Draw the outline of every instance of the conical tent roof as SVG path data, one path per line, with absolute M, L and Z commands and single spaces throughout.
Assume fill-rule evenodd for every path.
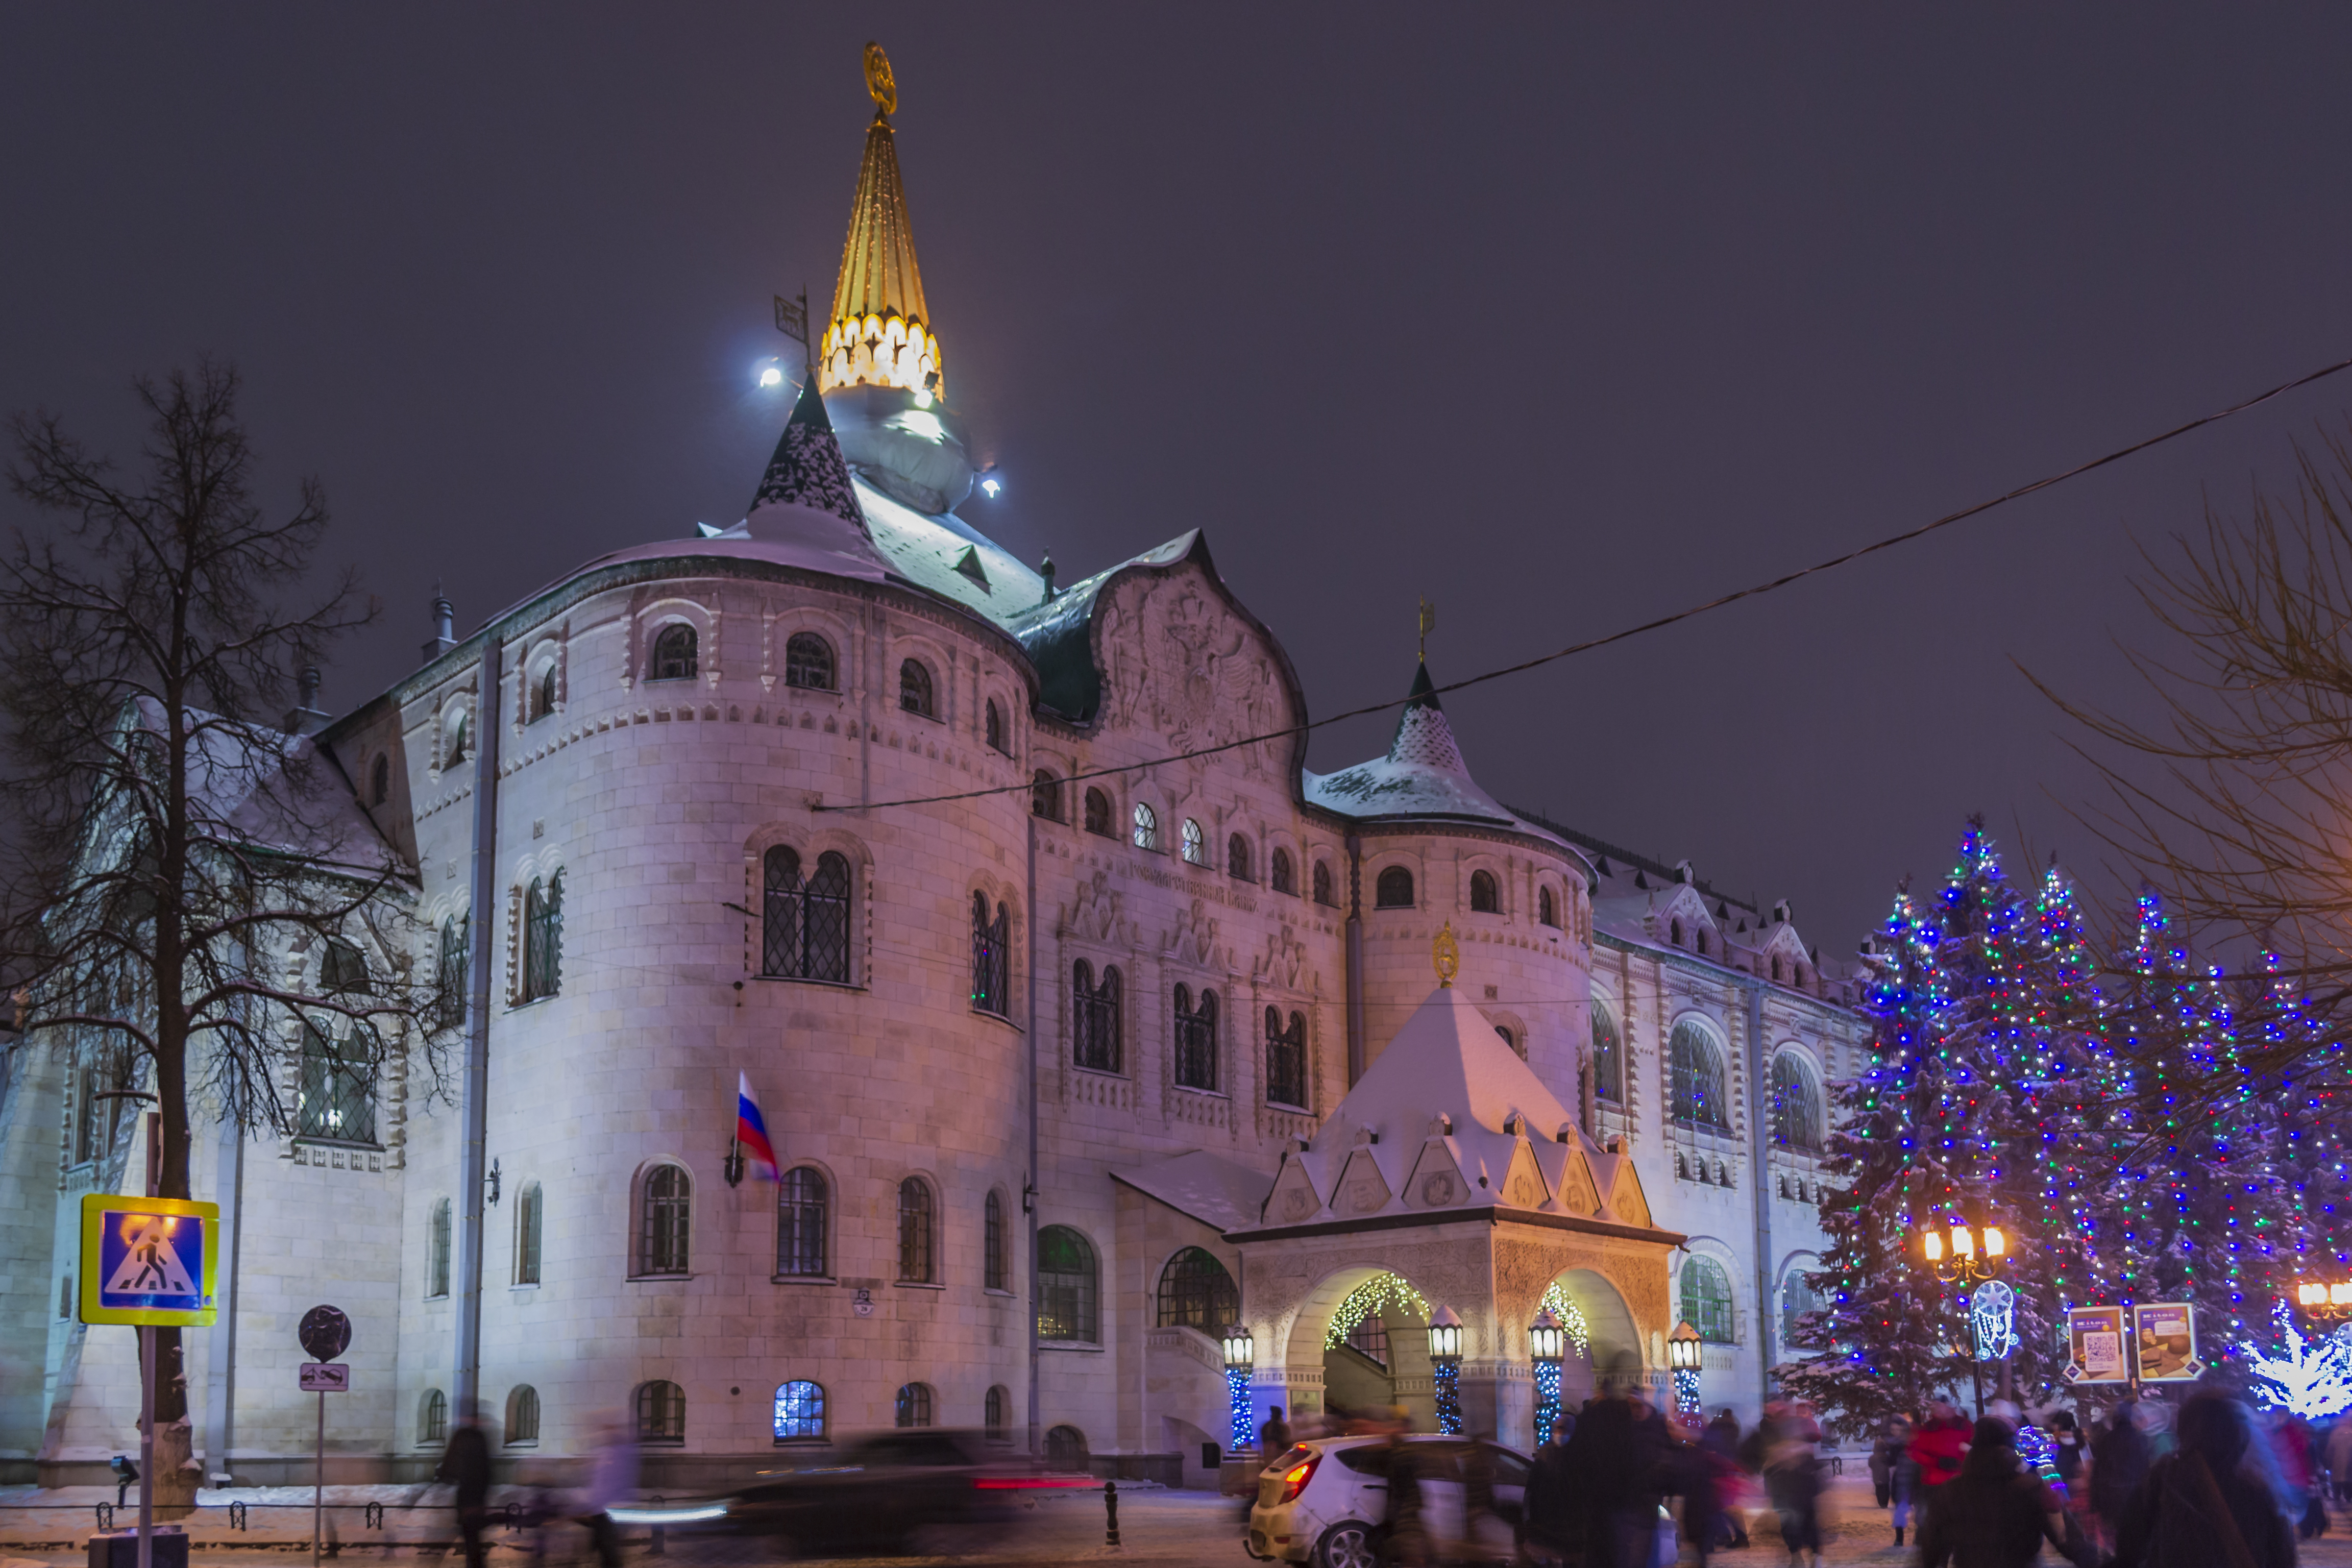
M 837 282 L 832 315 L 834 321 L 896 314 L 908 321 L 929 323 L 895 148 L 894 130 L 878 113 L 868 131 L 857 184 L 856 196 Z
M 803 385 L 751 503 L 751 512 L 775 503 L 806 506 L 832 514 L 866 533 L 866 522 L 850 481 L 850 475 L 814 377 Z
M 1442 1111 L 1453 1120 L 1453 1135 L 1479 1154 L 1507 1155 L 1510 1140 L 1503 1129 L 1514 1113 L 1524 1118 L 1531 1135 L 1553 1140 L 1576 1122 L 1571 1112 L 1502 1038 L 1464 991 L 1445 985 L 1434 990 L 1392 1037 L 1319 1129 L 1310 1147 L 1318 1152 L 1349 1148 L 1360 1129 L 1379 1134 L 1384 1142 L 1419 1143 L 1433 1116 Z
M 1408 700 L 1401 713 L 1387 756 L 1325 775 L 1306 774 L 1305 790 L 1309 802 L 1356 818 L 1433 817 L 1503 823 L 1545 837 L 1555 837 L 1522 823 L 1471 778 L 1458 744 L 1438 700 L 1424 661 L 1417 666 Z

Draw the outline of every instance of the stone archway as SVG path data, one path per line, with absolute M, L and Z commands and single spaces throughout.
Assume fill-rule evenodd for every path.
M 1377 1266 L 1357 1266 L 1333 1271 L 1312 1287 L 1293 1320 L 1284 1352 L 1287 1385 L 1297 1405 L 1293 1416 L 1339 1417 L 1344 1412 L 1402 1405 L 1415 1430 L 1435 1430 L 1436 1417 L 1424 1313 L 1413 1299 L 1420 1294 L 1404 1277 Z M 1366 1305 L 1376 1305 L 1381 1334 L 1335 1335 L 1335 1321 L 1344 1310 L 1358 1324 Z M 1315 1408 L 1306 1405 L 1309 1387 L 1317 1390 Z M 1352 1336 L 1362 1350 L 1343 1342 Z
M 1642 1336 L 1622 1294 L 1607 1277 L 1592 1269 L 1572 1268 L 1559 1273 L 1554 1281 L 1583 1317 L 1589 1339 L 1584 1356 L 1571 1355 L 1562 1368 L 1561 1394 L 1564 1405 L 1571 1410 L 1593 1394 L 1602 1374 L 1640 1374 L 1646 1363 Z

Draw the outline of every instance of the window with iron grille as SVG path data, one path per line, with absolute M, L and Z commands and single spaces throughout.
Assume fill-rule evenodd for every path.
M 1057 823 L 1063 820 L 1059 782 L 1049 770 L 1037 770 L 1033 773 L 1031 808 L 1034 816 Z
M 1010 1442 L 1009 1418 L 1010 1398 L 1008 1391 L 1002 1385 L 992 1385 L 987 1392 L 984 1402 L 984 1426 L 986 1440 L 992 1444 L 1003 1445 Z
M 1269 886 L 1274 892 L 1295 896 L 1297 892 L 1294 865 L 1290 855 L 1286 849 L 1276 848 L 1270 858 Z
M 1189 817 L 1182 820 L 1180 831 L 1181 858 L 1189 864 L 1202 866 L 1207 865 L 1204 833 L 1197 820 Z
M 1594 1095 L 1597 1100 L 1622 1104 L 1623 1098 L 1622 1051 L 1617 1026 L 1610 1010 L 1596 999 L 1591 1012 L 1592 1042 L 1591 1065 Z
M 930 1187 L 919 1177 L 908 1176 L 899 1184 L 898 1205 L 898 1280 L 908 1283 L 931 1283 L 934 1279 L 934 1200 Z
M 1158 1327 L 1189 1326 L 1215 1338 L 1236 1319 L 1239 1297 L 1231 1276 L 1218 1258 L 1202 1248 L 1192 1246 L 1177 1253 L 1163 1269 L 1158 1285 Z
M 1381 871 L 1376 880 L 1376 909 L 1410 908 L 1414 906 L 1414 883 L 1412 872 L 1404 867 L 1391 867 Z
M 1097 1270 L 1094 1249 L 1084 1236 L 1068 1226 L 1054 1226 L 1040 1230 L 1037 1240 L 1038 1304 L 1038 1337 L 1050 1342 L 1098 1342 L 1097 1309 Z
M 1696 1254 L 1685 1259 L 1681 1275 L 1681 1314 L 1707 1342 L 1730 1343 L 1734 1338 L 1733 1301 L 1727 1274 L 1717 1261 Z
M 531 689 L 529 719 L 533 721 L 551 716 L 556 707 L 557 677 L 554 664 L 551 661 L 542 668 Z
M 315 1024 L 305 1020 L 299 1070 L 297 1131 L 303 1138 L 372 1144 L 375 1140 L 374 1103 L 373 1090 L 376 1053 L 360 1031 L 366 1026 L 353 1024 L 350 1037 L 339 1045 Z
M 1139 848 L 1156 852 L 1160 847 L 1160 834 L 1157 815 L 1153 808 L 1146 803 L 1138 802 L 1132 811 L 1132 843 Z
M 790 637 L 786 643 L 785 680 L 789 688 L 830 691 L 835 689 L 835 661 L 833 647 L 821 635 L 802 631 Z
M 539 1395 L 532 1385 L 523 1384 L 511 1389 L 508 1400 L 504 1440 L 506 1447 L 534 1445 L 539 1441 L 541 1420 Z
M 1349 1348 L 1383 1368 L 1389 1365 L 1390 1349 L 1389 1337 L 1384 1321 L 1379 1314 L 1369 1314 L 1359 1320 L 1343 1342 Z
M 899 704 L 902 710 L 926 717 L 936 717 L 933 679 L 929 668 L 917 659 L 909 658 L 901 662 Z
M 426 1294 L 428 1298 L 445 1298 L 449 1294 L 453 1213 L 451 1200 L 445 1197 L 436 1202 L 429 1214 L 426 1271 Z
M 1045 1442 L 1046 1458 L 1049 1467 L 1061 1469 L 1085 1469 L 1088 1458 L 1088 1447 L 1084 1434 L 1074 1426 L 1057 1425 L 1047 1431 Z
M 1009 913 L 1007 906 L 1000 902 L 992 921 L 985 894 L 974 893 L 971 923 L 971 1006 L 977 1011 L 999 1016 L 1008 1016 Z
M 1807 1152 L 1819 1152 L 1822 1140 L 1819 1094 L 1807 1066 L 1792 1052 L 1783 1052 L 1774 1059 L 1772 1083 L 1773 1095 L 1772 1125 L 1774 1139 L 1780 1146 Z
M 635 1398 L 636 1434 L 639 1442 L 665 1444 L 684 1442 L 685 1402 L 682 1389 L 674 1383 L 658 1380 L 640 1384 Z
M 762 974 L 769 977 L 807 979 L 843 984 L 850 983 L 850 867 L 845 856 L 828 850 L 818 857 L 814 876 L 803 878 L 801 856 L 788 846 L 772 847 L 763 857 Z
M 1675 1026 L 1670 1037 L 1670 1057 L 1673 1083 L 1671 1115 L 1675 1121 L 1700 1127 L 1727 1131 L 1730 1125 L 1723 1058 L 1717 1046 L 1704 1027 L 1687 1021 Z
M 992 1190 L 987 1194 L 984 1205 L 984 1237 L 983 1281 L 985 1289 L 1007 1290 L 1010 1272 L 1003 1199 L 998 1192 Z
M 1312 894 L 1314 902 L 1328 907 L 1338 907 L 1332 873 L 1328 862 L 1318 861 L 1314 864 L 1312 874 Z
M 524 910 L 523 982 L 520 999 L 526 1002 L 557 995 L 561 984 L 563 873 L 560 871 L 543 882 L 535 878 L 526 894 Z
M 804 1166 L 787 1171 L 779 1185 L 777 1275 L 822 1278 L 827 1275 L 829 1187 L 821 1173 Z
M 439 1027 L 455 1027 L 465 1020 L 470 988 L 470 912 L 447 917 L 440 931 L 434 1016 Z
M 1483 870 L 1473 871 L 1470 882 L 1471 906 L 1473 912 L 1499 913 L 1499 897 L 1497 882 L 1492 874 Z
M 1558 928 L 1560 924 L 1556 899 L 1553 890 L 1548 887 L 1538 888 L 1538 917 L 1539 923 L 1548 927 Z
M 517 1214 L 515 1284 L 535 1285 L 541 1283 L 541 1250 L 543 1218 L 543 1194 L 538 1183 L 524 1185 L 519 1199 Z
M 687 1173 L 677 1165 L 661 1164 L 647 1173 L 643 1184 L 637 1274 L 641 1276 L 682 1275 L 688 1271 L 690 1221 L 690 1184 Z
M 326 942 L 321 965 L 321 983 L 324 993 L 330 994 L 363 994 L 369 989 L 370 978 L 364 955 L 355 944 L 340 938 L 329 938 Z
M 772 1420 L 774 1439 L 777 1443 L 821 1440 L 825 1436 L 825 1395 L 822 1386 L 811 1381 L 794 1380 L 780 1384 L 774 1394 Z
M 1181 1087 L 1213 1091 L 1218 1088 L 1217 999 L 1213 992 L 1203 989 L 1196 1004 L 1186 987 L 1181 984 L 1174 988 L 1175 1081 Z
M 894 1412 L 894 1425 L 900 1428 L 928 1428 L 933 1425 L 933 1392 L 929 1385 L 918 1382 L 901 1386 L 897 1392 Z
M 1084 799 L 1084 827 L 1087 832 L 1108 837 L 1114 836 L 1112 805 L 1108 797 L 1102 790 L 1090 787 L 1086 792 Z
M 1229 876 L 1236 879 L 1247 881 L 1252 879 L 1251 850 L 1248 841 L 1243 835 L 1237 833 L 1229 836 L 1227 852 L 1227 868 Z
M 651 680 L 671 680 L 692 679 L 698 671 L 698 633 L 692 625 L 675 623 L 662 628 L 656 637 L 653 652 Z
M 1305 1109 L 1307 1105 L 1306 1026 L 1302 1014 L 1291 1012 L 1286 1027 L 1278 1009 L 1269 1006 L 1265 1013 L 1266 1037 L 1266 1092 L 1269 1102 Z
M 1073 966 L 1073 1060 L 1077 1067 L 1116 1074 L 1122 1070 L 1122 1030 L 1120 977 L 1117 967 L 1106 966 L 1098 984 L 1087 962 L 1079 959 Z

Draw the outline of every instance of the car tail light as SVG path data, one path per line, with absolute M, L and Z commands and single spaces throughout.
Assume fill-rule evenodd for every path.
M 1287 1503 L 1296 1500 L 1301 1493 L 1322 1461 L 1322 1456 L 1318 1453 L 1282 1474 L 1282 1489 L 1276 1504 Z

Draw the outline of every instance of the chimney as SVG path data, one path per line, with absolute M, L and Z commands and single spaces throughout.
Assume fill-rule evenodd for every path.
M 1043 584 L 1043 604 L 1052 604 L 1056 596 L 1055 581 L 1056 568 L 1049 553 L 1041 560 L 1040 574 Z
M 318 709 L 317 703 L 321 683 L 321 672 L 316 665 L 306 665 L 300 668 L 298 676 L 299 704 L 286 713 L 283 727 L 288 734 L 313 734 L 325 726 L 330 716 Z
M 456 647 L 454 636 L 454 606 L 442 592 L 437 581 L 430 612 L 436 629 L 436 636 L 422 645 L 422 661 L 428 664 Z

